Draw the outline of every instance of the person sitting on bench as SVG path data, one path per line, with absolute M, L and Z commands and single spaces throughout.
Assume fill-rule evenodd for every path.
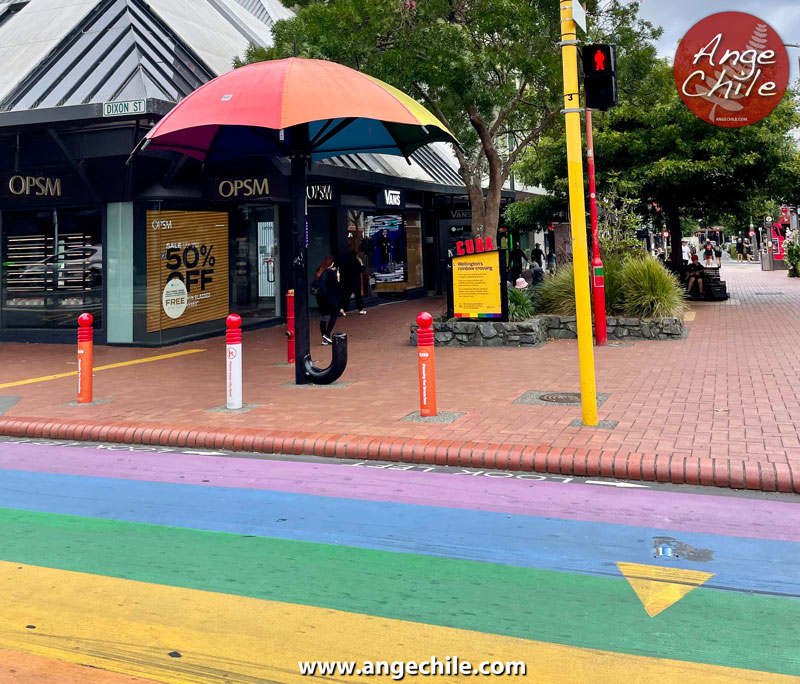
M 687 267 L 687 292 L 691 295 L 693 289 L 696 282 L 698 287 L 699 297 L 703 297 L 703 285 L 704 267 L 699 262 L 697 255 L 692 255 L 690 264 Z

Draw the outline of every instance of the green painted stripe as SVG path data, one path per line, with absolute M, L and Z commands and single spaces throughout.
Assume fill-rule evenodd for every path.
M 608 578 L 399 553 L 34 512 L 0 509 L 3 560 L 154 583 L 340 610 L 590 648 L 800 676 L 800 600 L 699 588 L 654 618 L 650 618 L 626 581 L 618 577 L 610 557 Z

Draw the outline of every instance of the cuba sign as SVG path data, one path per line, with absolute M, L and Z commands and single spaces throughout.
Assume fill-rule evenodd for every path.
M 743 127 L 757 122 L 773 111 L 785 93 L 789 77 L 789 59 L 782 40 L 770 26 L 760 19 L 747 13 L 730 11 L 714 14 L 700 21 L 691 28 L 679 44 L 674 61 L 674 79 L 681 98 L 691 111 L 706 122 L 722 127 Z

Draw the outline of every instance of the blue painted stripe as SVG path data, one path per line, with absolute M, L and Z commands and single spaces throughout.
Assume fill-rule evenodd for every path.
M 800 543 L 671 531 L 632 526 L 394 503 L 365 501 L 282 492 L 135 481 L 93 477 L 5 470 L 0 477 L 0 507 L 11 508 L 324 543 L 411 553 L 604 576 L 619 576 L 615 561 L 668 565 L 717 573 L 706 586 L 719 588 L 800 596 Z M 708 562 L 658 559 L 654 550 L 658 537 L 676 537 L 681 544 L 710 551 Z

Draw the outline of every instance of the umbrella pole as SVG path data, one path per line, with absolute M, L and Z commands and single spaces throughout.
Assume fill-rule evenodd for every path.
M 303 124 L 291 128 L 290 139 L 292 144 L 290 186 L 292 221 L 292 254 L 295 313 L 295 373 L 297 385 L 308 384 L 309 380 L 305 371 L 304 360 L 310 353 L 308 284 L 307 261 L 308 255 L 306 229 L 306 202 L 307 156 L 303 150 L 303 142 L 307 142 L 307 129 Z

